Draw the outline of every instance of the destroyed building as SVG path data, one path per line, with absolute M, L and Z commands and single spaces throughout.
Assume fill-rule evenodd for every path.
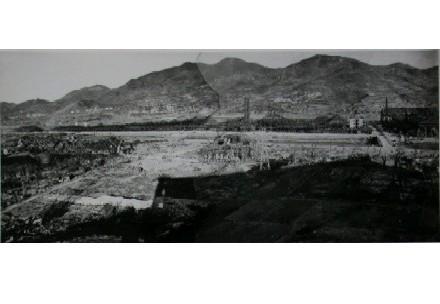
M 256 154 L 255 143 L 248 138 L 242 134 L 225 134 L 214 139 L 213 143 L 204 148 L 201 152 L 202 159 L 207 162 L 216 161 L 242 161 L 251 160 L 256 158 Z

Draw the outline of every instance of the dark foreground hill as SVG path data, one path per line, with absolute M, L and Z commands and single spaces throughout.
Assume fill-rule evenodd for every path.
M 10 214 L 2 214 L 2 240 L 11 239 L 18 241 L 92 241 L 212 242 L 388 242 L 439 241 L 439 210 L 438 173 L 409 171 L 404 169 L 386 167 L 363 160 L 352 160 L 268 171 L 257 171 L 217 176 L 190 178 L 164 178 L 160 180 L 156 193 L 155 203 L 162 201 L 166 207 L 141 210 L 128 209 L 118 210 L 110 208 L 107 213 L 93 219 L 71 225 L 61 224 L 69 206 L 60 203 L 47 208 L 41 216 L 44 222 L 35 228 L 19 221 Z
M 243 112 L 245 96 L 250 99 L 250 111 L 255 115 L 263 115 L 269 112 L 277 111 L 288 118 L 314 118 L 320 115 L 331 114 L 339 114 L 346 118 L 355 111 L 362 114 L 368 119 L 378 119 L 380 110 L 384 105 L 385 97 L 388 97 L 390 107 L 438 107 L 438 67 L 419 69 L 400 63 L 381 66 L 370 65 L 354 59 L 336 56 L 317 55 L 283 68 L 274 69 L 235 58 L 226 58 L 215 64 L 189 63 L 155 72 L 130 80 L 121 87 L 113 89 L 98 85 L 74 91 L 53 102 L 39 99 L 25 102 L 21 104 L 1 103 L 1 110 L 2 125 L 38 125 L 51 128 L 55 126 L 66 125 L 87 126 L 145 122 L 163 120 L 202 118 L 217 113 L 222 115 Z
M 420 173 L 396 168 L 385 167 L 366 161 L 345 161 L 311 166 L 260 172 L 194 179 L 195 201 L 209 203 L 203 217 L 194 229 L 194 241 L 201 242 L 372 242 L 431 241 L 438 232 L 438 175 L 434 179 Z M 168 181 L 170 188 L 174 181 Z

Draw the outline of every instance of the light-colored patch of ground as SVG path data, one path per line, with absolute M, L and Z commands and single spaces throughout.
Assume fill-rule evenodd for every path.
M 95 132 L 93 136 L 115 136 L 122 137 L 127 141 L 140 140 L 132 154 L 117 156 L 109 160 L 102 166 L 94 169 L 70 181 L 55 185 L 45 193 L 34 196 L 24 202 L 8 208 L 18 214 L 33 216 L 42 209 L 44 204 L 60 201 L 69 201 L 75 205 L 75 212 L 79 212 L 85 205 L 115 204 L 119 206 L 149 206 L 154 198 L 159 176 L 179 177 L 213 175 L 247 171 L 255 162 L 203 162 L 198 154 L 201 149 L 212 142 L 220 133 L 213 131 L 176 131 L 174 132 Z M 287 149 L 294 148 L 299 145 L 320 145 L 325 148 L 329 141 L 333 140 L 343 144 L 359 143 L 369 135 L 363 134 L 329 134 L 301 133 L 248 132 L 245 135 L 264 145 L 271 146 L 278 151 L 278 145 Z M 86 213 L 90 208 L 83 208 Z
M 85 205 L 104 205 L 108 204 L 113 206 L 124 207 L 130 206 L 136 209 L 143 209 L 151 207 L 152 203 L 152 200 L 148 200 L 128 199 L 122 197 L 110 196 L 106 195 L 102 195 L 96 198 L 92 197 L 81 197 L 75 201 L 76 204 Z

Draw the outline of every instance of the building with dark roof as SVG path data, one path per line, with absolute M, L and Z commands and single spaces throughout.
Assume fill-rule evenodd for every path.
M 385 129 L 408 133 L 415 133 L 419 136 L 430 137 L 434 137 L 438 136 L 439 122 L 439 108 L 389 108 L 387 98 L 386 98 L 384 107 L 381 111 L 380 120 L 382 125 Z

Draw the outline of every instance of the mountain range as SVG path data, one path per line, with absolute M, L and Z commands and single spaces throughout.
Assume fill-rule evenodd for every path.
M 438 89 L 438 66 L 426 69 L 420 69 L 401 63 L 386 65 L 370 65 L 354 59 L 336 56 L 316 55 L 283 68 L 270 68 L 235 58 L 226 58 L 215 64 L 195 63 L 188 62 L 181 65 L 158 71 L 130 80 L 120 87 L 112 89 L 101 85 L 92 86 L 73 91 L 54 101 L 35 99 L 18 104 L 4 102 L 0 103 L 1 123 L 4 126 L 38 125 L 47 128 L 63 125 L 91 125 L 187 119 L 214 116 L 231 117 L 244 112 L 244 99 L 249 98 L 251 118 L 255 119 L 275 111 L 288 118 L 313 118 L 320 115 L 335 114 L 348 117 L 355 112 L 364 115 L 366 119 L 376 120 L 387 96 L 390 107 L 438 107 L 439 96 Z

